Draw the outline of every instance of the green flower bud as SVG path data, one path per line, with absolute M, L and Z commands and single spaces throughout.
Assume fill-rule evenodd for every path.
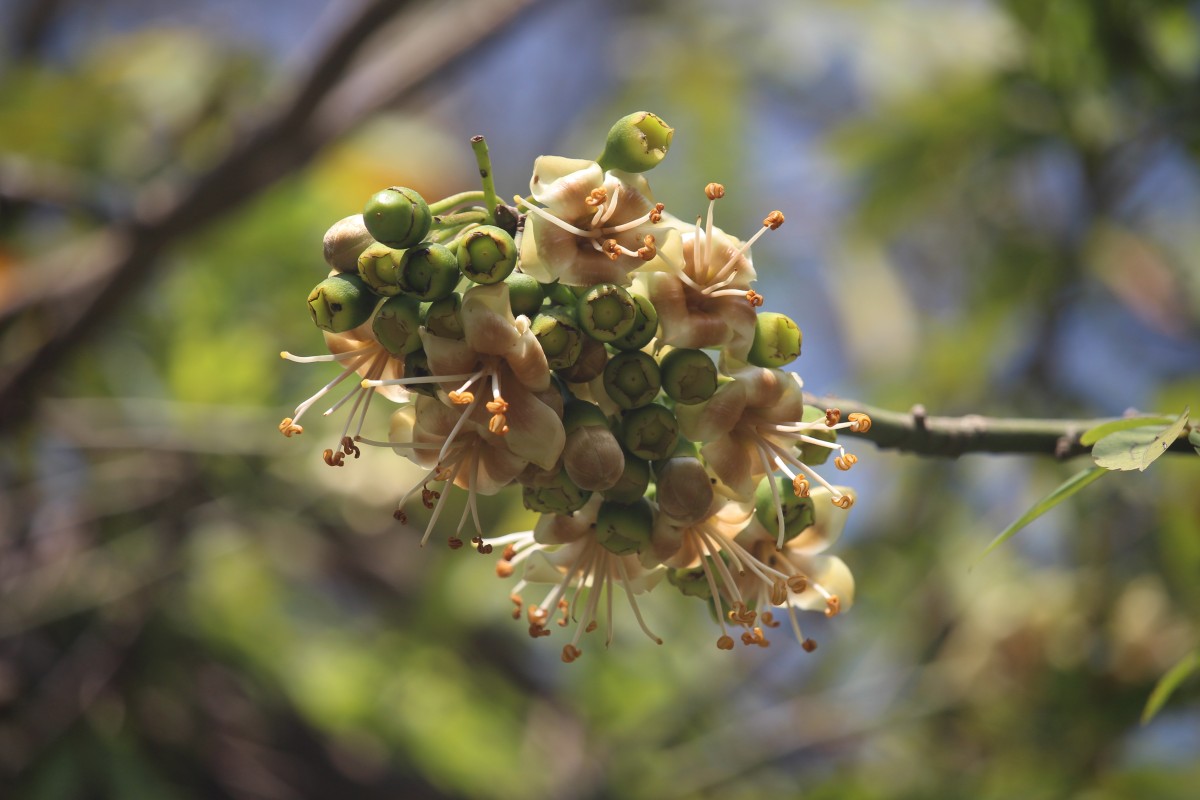
M 755 515 L 766 530 L 777 533 L 778 527 L 777 507 L 771 488 L 771 481 L 775 482 L 784 515 L 784 540 L 791 540 L 814 523 L 814 500 L 810 497 L 797 497 L 790 480 L 768 476 L 760 482 L 755 494 Z
M 653 510 L 649 502 L 643 497 L 627 505 L 605 500 L 599 508 L 595 525 L 595 536 L 597 543 L 616 555 L 629 555 L 639 552 L 649 544 L 654 519 Z
M 654 472 L 657 491 L 656 498 L 661 511 L 669 517 L 685 524 L 698 522 L 706 518 L 714 496 L 713 481 L 700 461 L 694 457 L 673 457 L 655 464 Z
M 673 137 L 674 130 L 659 117 L 649 112 L 642 111 L 622 117 L 609 131 L 603 153 L 597 161 L 604 170 L 617 169 L 629 172 L 644 172 L 654 167 L 665 157 Z
M 753 342 L 747 358 L 750 363 L 760 367 L 777 368 L 784 366 L 796 359 L 801 353 L 802 334 L 797 324 L 786 315 L 774 312 L 764 312 L 757 315 Z
M 348 273 L 340 273 L 326 278 L 311 291 L 307 300 L 310 313 L 317 327 L 328 332 L 339 333 L 358 327 L 369 319 L 379 298 L 372 293 L 359 276 Z
M 550 306 L 544 308 L 534 319 L 530 328 L 542 348 L 551 369 L 562 369 L 574 365 L 582 352 L 583 337 L 578 327 L 573 310 L 565 306 Z
M 548 486 L 524 486 L 522 493 L 523 504 L 528 509 L 537 513 L 550 513 L 567 515 L 582 508 L 593 492 L 581 489 L 573 483 L 565 473 L 559 473 Z
M 833 451 L 829 448 L 807 442 L 799 441 L 797 445 L 800 460 L 804 463 L 811 466 L 818 466 L 825 463 Z M 837 431 L 826 426 L 819 426 L 805 432 L 806 436 L 836 444 L 837 438 Z M 806 405 L 803 409 L 801 421 L 806 423 L 826 419 L 826 414 L 824 410 L 816 407 Z
M 642 295 L 630 292 L 630 296 L 634 300 L 637 310 L 634 326 L 629 333 L 612 341 L 611 345 L 620 350 L 640 350 L 648 344 L 655 336 L 658 330 L 658 314 L 650 300 Z
M 431 301 L 442 299 L 453 293 L 461 276 L 454 253 L 440 244 L 425 242 L 406 250 L 398 266 L 398 279 L 400 287 L 403 291 L 422 300 Z
M 608 490 L 619 482 L 624 472 L 625 458 L 622 448 L 608 425 L 604 422 L 600 424 L 577 424 L 572 430 L 568 430 L 562 456 L 563 467 L 570 479 L 581 488 L 594 491 Z
M 489 285 L 501 282 L 512 273 L 517 263 L 518 251 L 512 236 L 502 229 L 491 225 L 484 225 L 468 231 L 460 241 L 457 252 L 457 261 L 461 274 L 477 284 Z
M 524 315 L 532 319 L 539 310 L 544 299 L 544 293 L 540 284 L 533 278 L 526 274 L 519 272 L 512 272 L 504 279 L 509 288 L 510 307 L 514 316 Z
M 635 456 L 651 461 L 665 458 L 671 454 L 675 448 L 678 431 L 676 419 L 673 413 L 662 405 L 652 403 L 624 413 L 622 417 L 620 438 L 624 447 Z
M 624 461 L 624 468 L 620 477 L 616 484 L 602 492 L 603 499 L 619 503 L 632 503 L 644 496 L 649 486 L 651 472 L 649 464 L 646 460 L 637 458 L 626 451 Z
M 580 326 L 583 331 L 597 341 L 607 343 L 625 336 L 632 331 L 636 321 L 637 306 L 626 290 L 615 284 L 598 284 L 587 289 L 578 301 L 578 314 Z
M 578 296 L 570 287 L 556 281 L 553 283 L 543 283 L 539 284 L 542 289 L 547 301 L 553 305 L 561 305 L 573 308 L 577 305 Z
M 609 423 L 608 418 L 600 408 L 593 403 L 572 398 L 565 406 L 563 414 L 563 425 L 565 433 L 569 435 L 579 428 L 593 426 L 608 427 Z
M 567 368 L 560 371 L 559 375 L 565 380 L 572 383 L 585 383 L 594 379 L 602 374 L 608 361 L 608 352 L 604 345 L 590 338 L 581 336 L 582 340 L 582 349 L 574 364 Z
M 422 348 L 422 343 L 418 332 L 421 325 L 419 300 L 403 295 L 398 295 L 385 300 L 380 306 L 372 323 L 372 329 L 378 342 L 394 356 L 403 356 Z
M 364 207 L 363 218 L 365 226 L 374 239 L 396 249 L 404 249 L 421 242 L 429 232 L 432 224 L 432 215 L 424 199 L 414 190 L 404 187 L 391 187 L 377 193 L 370 198 Z
M 409 378 L 428 377 L 432 375 L 427 356 L 423 349 L 418 349 L 406 355 L 404 359 L 404 376 Z M 437 385 L 433 383 L 415 383 L 407 387 L 410 392 L 421 394 L 432 397 L 437 397 Z
M 357 273 L 366 285 L 375 293 L 382 296 L 393 296 L 400 293 L 399 277 L 397 268 L 403 256 L 403 251 L 398 251 L 375 241 L 363 250 L 357 260 Z
M 445 297 L 428 304 L 424 315 L 426 329 L 434 335 L 445 338 L 459 340 L 464 338 L 461 316 L 462 297 L 459 293 L 454 292 Z
M 374 242 L 363 221 L 362 215 L 353 215 L 340 220 L 328 229 L 324 237 L 324 259 L 330 267 L 340 272 L 356 272 L 359 254 Z
M 603 381 L 605 389 L 610 399 L 622 409 L 631 409 L 646 405 L 654 400 L 661 388 L 660 371 L 658 365 L 651 356 L 639 351 L 619 353 L 611 358 L 604 370 Z
M 718 383 L 718 372 L 715 364 L 711 358 L 701 350 L 680 348 L 672 350 L 662 358 L 660 367 L 664 392 L 675 402 L 685 405 L 693 405 L 709 399 L 716 390 Z
M 705 575 L 703 568 L 699 567 L 672 569 L 667 571 L 666 575 L 668 583 L 680 590 L 682 594 L 686 596 L 699 598 L 706 602 L 712 602 L 711 588 Z

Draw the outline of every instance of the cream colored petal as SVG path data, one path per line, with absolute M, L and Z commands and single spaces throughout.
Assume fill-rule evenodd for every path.
M 844 529 L 849 513 L 849 509 L 843 509 L 833 504 L 831 492 L 823 487 L 819 486 L 810 490 L 814 505 L 814 523 L 784 545 L 787 551 L 799 555 L 811 555 L 824 551 L 839 539 Z M 856 497 L 854 490 L 847 487 L 837 487 L 841 493 Z
M 853 604 L 855 592 L 855 582 L 852 574 L 846 564 L 839 558 L 832 556 L 804 556 L 788 554 L 788 559 L 798 572 L 806 576 L 811 585 L 800 595 L 790 594 L 788 603 L 797 608 L 812 611 L 824 611 L 827 606 L 824 596 L 818 592 L 812 584 L 817 583 L 828 592 L 838 598 L 840 613 L 849 610 Z
M 465 344 L 477 353 L 488 355 L 505 355 L 515 347 L 520 337 L 509 302 L 508 285 L 503 283 L 472 287 L 464 293 L 460 312 Z
M 565 444 L 565 431 L 560 417 L 553 409 L 519 383 L 513 381 L 513 385 L 505 386 L 503 390 L 508 406 L 506 421 L 510 430 L 504 438 L 507 446 L 514 454 L 547 469 L 553 467 L 558 461 Z
M 522 472 L 527 461 L 514 454 L 501 444 L 486 440 L 481 436 L 473 454 L 480 460 L 474 476 L 474 487 L 476 492 L 489 496 L 495 494 L 512 483 L 516 476 Z M 461 486 L 465 489 L 470 476 L 466 470 L 460 474 Z
M 530 184 L 530 191 L 536 202 L 560 211 L 569 208 L 573 217 L 587 206 L 583 203 L 593 189 L 603 186 L 604 173 L 596 162 L 555 156 L 541 156 L 536 159 Z
M 420 334 L 431 372 L 435 375 L 450 375 L 474 373 L 480 368 L 481 358 L 466 342 L 437 336 L 422 328 Z M 448 391 L 456 389 L 463 384 L 464 380 L 457 379 L 439 384 L 441 390 Z
M 580 509 L 570 515 L 544 514 L 539 517 L 534 529 L 534 540 L 542 544 L 551 545 L 565 544 L 579 540 L 593 529 L 603 499 L 598 495 L 593 495 Z
M 720 385 L 712 397 L 702 403 L 691 405 L 678 405 L 675 410 L 681 432 L 688 438 L 696 442 L 712 441 L 727 434 L 735 428 L 742 419 L 747 407 L 747 396 L 746 387 L 737 380 Z
M 753 497 L 758 481 L 764 474 L 761 462 L 755 450 L 739 437 L 723 436 L 705 445 L 700 450 L 710 471 L 735 494 L 739 500 L 748 500 Z

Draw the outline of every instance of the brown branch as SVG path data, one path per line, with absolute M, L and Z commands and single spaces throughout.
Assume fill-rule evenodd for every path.
M 210 171 L 187 187 L 155 186 L 146 188 L 136 204 L 142 215 L 91 235 L 86 274 L 81 274 L 61 252 L 46 263 L 27 267 L 25 277 L 0 303 L 0 325 L 7 329 L 0 355 L 0 431 L 14 429 L 27 417 L 42 383 L 130 298 L 153 271 L 159 258 L 174 242 L 253 199 L 279 179 L 307 163 L 322 147 L 349 131 L 375 111 L 408 98 L 507 27 L 536 0 L 486 0 L 438 4 L 435 17 L 409 21 L 410 9 L 401 21 L 427 41 L 425 47 L 393 48 L 386 85 L 356 86 L 357 56 L 399 10 L 419 5 L 398 0 L 372 0 L 329 43 L 287 101 L 274 109 Z M 438 26 L 438 35 L 428 35 L 428 26 Z M 339 113 L 331 114 L 330 99 Z
M 972 415 L 957 417 L 927 415 L 923 406 L 915 406 L 907 413 L 874 407 L 853 399 L 815 395 L 805 392 L 805 403 L 822 408 L 839 408 L 843 416 L 855 412 L 866 413 L 872 420 L 871 429 L 865 433 L 846 433 L 866 439 L 885 449 L 895 449 L 914 454 L 955 458 L 965 453 L 1030 454 L 1048 455 L 1062 460 L 1089 453 L 1091 448 L 1080 443 L 1080 436 L 1089 429 L 1113 419 L 1028 419 L 1000 418 Z M 1185 435 L 1171 445 L 1168 452 L 1196 454 Z

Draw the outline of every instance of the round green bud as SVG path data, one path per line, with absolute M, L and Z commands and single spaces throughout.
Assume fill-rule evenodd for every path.
M 378 297 L 372 293 L 359 276 L 349 273 L 340 273 L 326 278 L 311 291 L 307 300 L 310 313 L 317 327 L 328 332 L 339 333 L 358 327 L 369 319 L 378 301 Z
M 650 483 L 651 472 L 649 463 L 626 452 L 624 460 L 624 466 L 620 479 L 611 487 L 601 492 L 603 499 L 619 503 L 632 503 L 645 495 Z
M 757 315 L 753 342 L 748 355 L 749 362 L 756 366 L 768 368 L 779 368 L 795 360 L 801 353 L 802 333 L 797 324 L 786 315 L 774 312 L 764 312 Z
M 428 377 L 433 375 L 427 356 L 423 349 L 419 349 L 407 354 L 404 359 L 404 376 L 408 378 Z M 421 394 L 431 397 L 437 397 L 437 383 L 415 383 L 407 387 L 410 392 Z
M 622 448 L 601 414 L 601 423 L 584 424 L 578 419 L 573 426 L 567 428 L 567 433 L 562 455 L 562 467 L 573 482 L 585 490 L 602 491 L 610 489 L 620 481 L 624 470 L 625 457 Z
M 363 213 L 363 223 L 374 239 L 396 249 L 404 249 L 421 242 L 429 232 L 432 224 L 432 215 L 424 199 L 414 190 L 404 187 L 391 187 L 375 194 L 366 203 Z
M 332 268 L 340 272 L 356 272 L 359 254 L 374 242 L 364 223 L 361 213 L 341 219 L 329 228 L 325 234 L 323 242 L 325 262 Z
M 543 283 L 539 284 L 543 291 L 546 301 L 553 305 L 562 305 L 574 308 L 577 304 L 578 296 L 570 287 L 556 281 L 552 283 Z
M 578 327 L 573 310 L 565 306 L 547 306 L 534 319 L 531 324 L 531 330 L 541 346 L 551 369 L 562 369 L 574 365 L 582 352 L 583 337 Z
M 581 489 L 573 483 L 565 473 L 558 473 L 548 485 L 538 486 L 523 486 L 522 501 L 526 508 L 537 513 L 549 513 L 568 515 L 582 508 L 593 492 Z
M 611 358 L 604 370 L 603 384 L 610 399 L 622 409 L 632 409 L 651 403 L 659 392 L 661 385 L 659 366 L 651 356 L 639 351 L 619 353 Z
M 673 413 L 662 405 L 652 403 L 623 413 L 619 438 L 626 450 L 639 458 L 651 461 L 666 458 L 674 451 L 678 434 L 677 422 Z
M 632 172 L 644 172 L 654 167 L 665 157 L 675 131 L 656 115 L 642 111 L 622 117 L 609 131 L 603 153 L 597 161 L 604 170 L 616 169 Z
M 360 253 L 357 260 L 357 274 L 372 291 L 381 296 L 393 296 L 401 292 L 397 268 L 404 253 L 378 242 L 373 242 Z
M 454 253 L 440 244 L 425 242 L 406 250 L 398 266 L 398 280 L 400 288 L 405 292 L 425 301 L 432 301 L 444 298 L 454 292 L 461 276 Z
M 678 348 L 670 351 L 662 358 L 660 366 L 664 391 L 675 402 L 685 405 L 693 405 L 709 399 L 716 390 L 718 383 L 718 373 L 716 365 L 706 353 L 697 349 Z
M 648 344 L 655 336 L 658 330 L 658 314 L 650 300 L 642 295 L 630 292 L 630 295 L 634 301 L 637 308 L 636 320 L 633 327 L 629 333 L 612 341 L 611 345 L 620 350 L 640 350 Z
M 797 443 L 800 461 L 811 466 L 818 466 L 825 463 L 829 458 L 832 452 L 830 448 L 802 441 Z M 832 443 L 837 443 L 837 431 L 826 426 L 822 425 L 804 432 L 807 436 Z M 807 423 L 826 419 L 825 410 L 816 407 L 806 405 L 803 409 L 801 421 Z
M 503 281 L 513 270 L 517 264 L 518 251 L 512 236 L 502 229 L 491 225 L 485 225 L 473 229 L 466 233 L 460 241 L 457 252 L 457 262 L 462 274 L 470 280 L 478 284 L 490 285 Z
M 601 375 L 608 361 L 608 352 L 604 345 L 588 337 L 582 337 L 582 349 L 574 364 L 567 368 L 560 370 L 559 375 L 565 380 L 572 383 L 586 383 Z
M 458 292 L 454 292 L 449 295 L 430 303 L 425 307 L 424 320 L 424 325 L 431 334 L 448 339 L 462 340 L 465 334 L 462 326 L 461 313 L 462 296 Z
M 577 429 L 581 427 L 593 426 L 608 427 L 608 419 L 601 409 L 593 403 L 572 398 L 564 407 L 563 418 L 563 425 L 565 433 L 569 435 Z
M 711 602 L 712 596 L 710 585 L 702 567 L 671 569 L 667 571 L 666 575 L 668 583 L 680 590 L 683 595 L 702 599 L 706 602 Z
M 632 331 L 636 321 L 637 306 L 627 291 L 616 284 L 598 284 L 587 289 L 578 300 L 578 316 L 581 329 L 596 341 L 607 343 L 625 336 Z
M 509 288 L 510 307 L 514 316 L 524 315 L 532 319 L 540 309 L 544 298 L 544 293 L 540 284 L 533 278 L 525 273 L 517 272 L 512 272 L 504 279 Z
M 661 512 L 682 523 L 696 523 L 706 518 L 715 494 L 712 480 L 699 460 L 694 457 L 672 457 L 654 465 L 656 497 Z
M 653 510 L 649 502 L 644 498 L 640 498 L 629 504 L 623 504 L 610 501 L 603 501 L 598 511 L 595 526 L 595 536 L 597 543 L 616 555 L 629 555 L 639 552 L 649 544 L 654 519 Z
M 420 311 L 420 301 L 402 294 L 386 299 L 380 306 L 373 319 L 372 327 L 376 340 L 394 356 L 403 356 L 418 350 L 423 346 L 418 332 L 421 326 Z
M 815 522 L 814 502 L 811 497 L 797 497 L 791 482 L 787 479 L 768 476 L 759 483 L 755 493 L 755 516 L 767 531 L 774 533 L 778 531 L 778 520 L 776 502 L 771 489 L 771 481 L 775 482 L 784 516 L 784 540 L 791 540 Z

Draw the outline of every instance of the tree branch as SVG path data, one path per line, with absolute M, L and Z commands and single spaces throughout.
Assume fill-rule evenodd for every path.
M 866 413 L 873 421 L 870 430 L 864 433 L 844 432 L 869 440 L 882 449 L 894 449 L 914 454 L 955 458 L 965 453 L 1019 454 L 1049 455 L 1062 460 L 1089 453 L 1091 448 L 1080 443 L 1080 436 L 1089 429 L 1112 419 L 1018 419 L 967 415 L 959 417 L 929 416 L 919 404 L 906 413 L 874 407 L 853 399 L 816 395 L 804 392 L 805 403 L 822 408 L 839 408 L 844 416 L 854 412 Z M 1171 445 L 1168 452 L 1195 454 L 1185 435 Z

